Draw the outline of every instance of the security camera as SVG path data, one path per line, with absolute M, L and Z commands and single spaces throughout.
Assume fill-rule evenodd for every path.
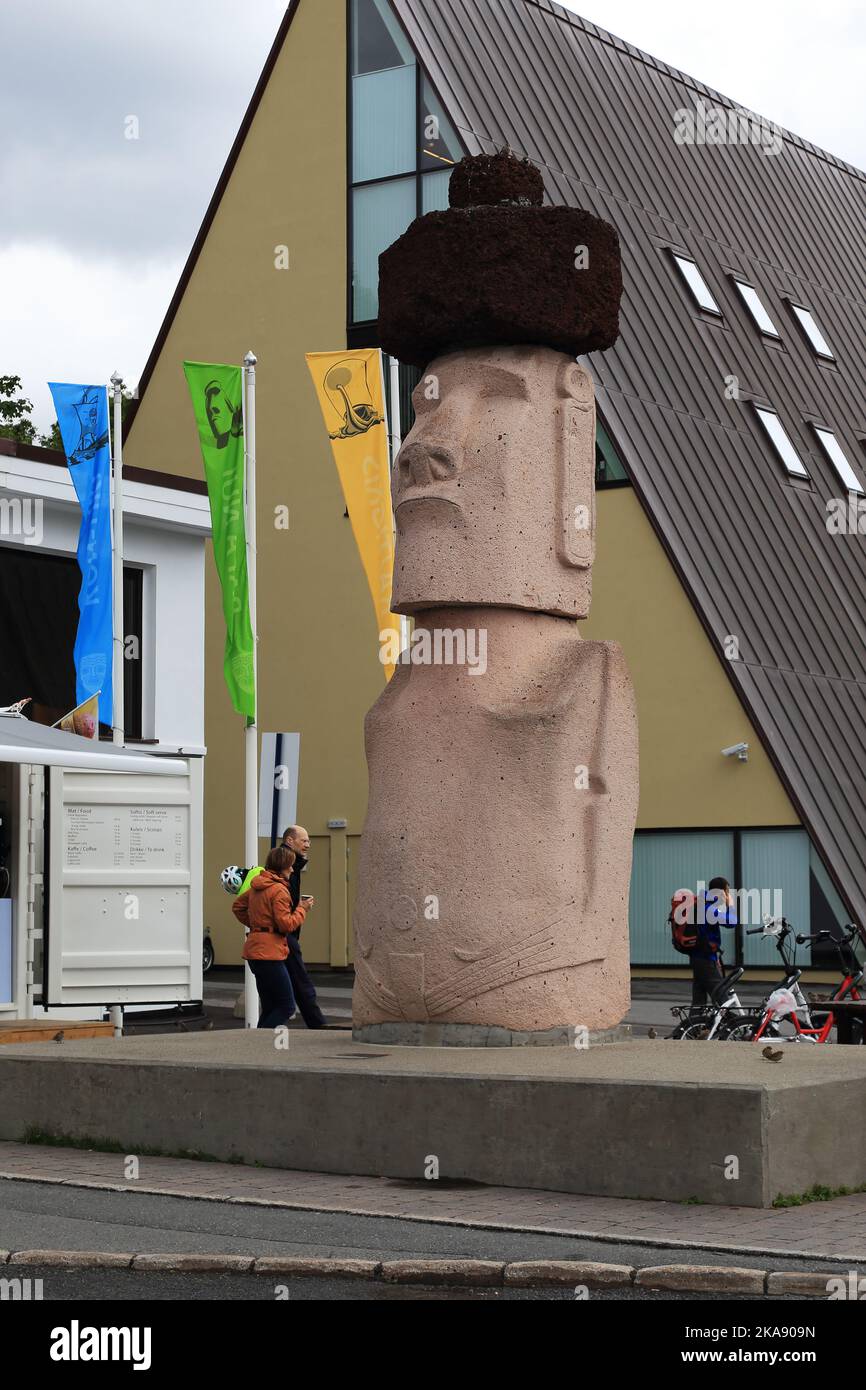
M 748 761 L 749 744 L 745 742 L 741 742 L 725 748 L 721 750 L 722 756 L 729 757 L 735 756 L 741 761 Z

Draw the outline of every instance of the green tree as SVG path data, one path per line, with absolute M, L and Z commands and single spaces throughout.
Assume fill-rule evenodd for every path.
M 56 419 L 47 433 L 39 434 L 31 418 L 33 407 L 32 402 L 21 394 L 21 378 L 16 375 L 0 375 L 0 438 L 7 438 L 22 443 L 65 452 L 58 423 Z M 134 397 L 131 391 L 123 390 L 121 405 L 121 417 L 124 422 Z M 113 439 L 113 398 L 109 395 L 109 420 Z
M 0 375 L 0 437 L 7 438 L 25 444 L 33 444 L 36 438 L 37 432 L 31 418 L 33 407 L 32 402 L 21 394 L 21 378 L 16 375 Z
M 57 420 L 55 419 L 49 432 L 41 436 L 39 442 L 43 447 L 63 452 L 63 445 Z

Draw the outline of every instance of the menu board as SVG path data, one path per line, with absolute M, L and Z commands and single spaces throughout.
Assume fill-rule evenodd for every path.
M 187 869 L 187 808 L 183 806 L 135 806 L 106 804 L 92 805 L 75 803 L 65 805 L 65 867 L 71 869 L 159 871 Z

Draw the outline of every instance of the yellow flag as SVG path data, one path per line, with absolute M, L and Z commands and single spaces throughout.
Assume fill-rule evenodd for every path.
M 400 618 L 390 612 L 394 556 L 394 541 L 389 452 L 385 412 L 381 354 L 378 348 L 305 354 L 330 439 L 348 513 L 373 600 L 381 651 L 399 651 Z M 387 680 L 392 676 L 395 664 L 384 662 Z
M 74 733 L 85 738 L 98 739 L 99 733 L 98 696 L 100 692 L 97 692 L 64 716 L 52 726 L 67 732 Z

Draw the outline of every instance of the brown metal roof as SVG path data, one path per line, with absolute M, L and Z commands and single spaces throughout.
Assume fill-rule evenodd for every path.
M 866 471 L 866 305 L 863 286 L 866 239 L 866 175 L 787 131 L 775 156 L 751 144 L 678 146 L 673 139 L 675 112 L 697 101 L 736 110 L 736 103 L 547 0 L 390 0 L 470 153 L 508 145 L 543 167 L 550 200 L 581 205 L 613 222 L 621 235 L 625 282 L 620 341 L 611 351 L 590 358 L 602 412 L 631 480 L 774 764 L 853 914 L 866 920 L 866 549 L 866 537 L 827 534 L 825 504 L 845 492 L 809 426 L 817 422 L 832 428 L 861 479 Z M 812 480 L 792 483 L 753 414 L 753 399 L 775 407 Z M 698 312 L 669 255 L 671 246 L 696 259 L 724 316 L 715 320 Z M 729 277 L 734 273 L 755 286 L 782 336 L 782 345 L 763 339 Z M 793 317 L 791 299 L 811 309 L 837 357 L 836 364 L 818 361 Z M 739 638 L 740 660 L 726 660 L 723 645 L 728 634 Z M 725 377 L 739 379 L 741 399 L 725 399 Z

